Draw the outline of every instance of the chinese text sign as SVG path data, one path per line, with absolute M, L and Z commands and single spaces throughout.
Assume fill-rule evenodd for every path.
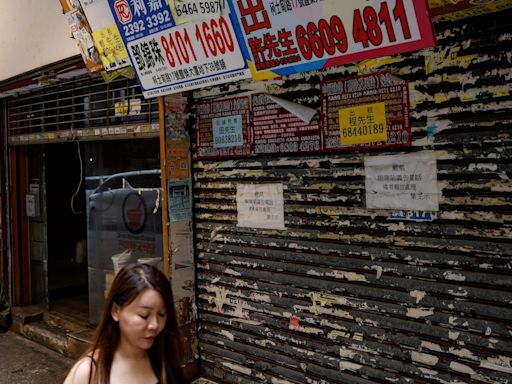
M 227 0 L 239 20 L 237 31 L 246 45 L 246 52 L 252 65 L 251 69 L 255 78 L 268 78 L 317 69 L 430 47 L 436 45 L 426 0 L 377 0 L 371 1 L 349 0 L 289 1 L 273 0 Z
M 244 227 L 270 229 L 285 229 L 284 222 L 283 184 L 239 184 L 237 187 L 237 192 L 236 199 L 237 203 L 238 227 Z
M 122 36 L 145 97 L 151 97 L 243 79 L 250 77 L 246 62 L 242 55 L 229 15 L 210 18 L 177 26 L 166 0 L 109 0 L 111 9 Z
M 439 211 L 437 177 L 437 164 L 435 154 L 431 153 L 415 153 L 406 155 L 382 156 L 365 157 L 366 206 L 370 209 L 391 209 L 435 211 Z

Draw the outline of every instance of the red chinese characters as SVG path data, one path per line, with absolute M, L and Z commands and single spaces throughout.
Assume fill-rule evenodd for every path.
M 284 27 L 278 30 L 272 28 L 272 23 L 268 12 L 262 0 L 238 0 L 237 3 L 241 18 L 241 23 L 247 39 L 247 44 L 252 56 L 254 65 L 257 70 L 270 70 L 279 66 L 293 64 L 302 61 L 291 29 Z
M 271 24 L 269 19 L 268 14 L 264 7 L 262 0 L 239 0 L 237 1 L 240 13 L 242 17 L 242 25 L 244 29 L 245 34 L 248 35 L 254 31 L 259 30 L 265 28 L 270 28 Z M 246 3 L 246 6 L 243 4 Z

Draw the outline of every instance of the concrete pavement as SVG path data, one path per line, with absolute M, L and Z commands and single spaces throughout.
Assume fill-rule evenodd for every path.
M 13 332 L 0 333 L 0 384 L 58 384 L 62 383 L 65 376 L 74 361 L 41 345 L 27 339 Z
M 10 331 L 6 333 L 0 333 L 0 384 L 61 384 L 70 368 L 75 361 L 28 339 L 14 332 Z M 218 384 L 216 382 L 201 378 L 191 384 Z

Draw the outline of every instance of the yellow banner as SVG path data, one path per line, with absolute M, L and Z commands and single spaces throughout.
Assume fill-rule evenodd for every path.
M 385 109 L 385 102 L 370 104 L 345 108 L 339 110 L 339 121 L 341 145 L 351 145 L 372 143 L 376 142 L 387 141 L 387 127 Z

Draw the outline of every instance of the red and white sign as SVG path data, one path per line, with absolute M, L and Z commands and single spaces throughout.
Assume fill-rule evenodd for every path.
M 238 31 L 241 38 L 245 41 L 254 78 L 262 78 L 280 76 L 338 65 L 435 46 L 435 40 L 426 0 L 366 0 L 278 1 L 248 0 L 227 0 L 240 21 Z
M 228 15 L 192 23 L 187 23 L 129 42 L 127 47 L 138 75 L 145 97 L 150 97 L 213 85 L 248 78 L 250 74 L 241 52 L 237 39 Z
M 116 14 L 120 23 L 125 24 L 130 23 L 132 20 L 132 14 L 127 0 L 118 0 L 114 2 L 115 11 L 116 9 Z

